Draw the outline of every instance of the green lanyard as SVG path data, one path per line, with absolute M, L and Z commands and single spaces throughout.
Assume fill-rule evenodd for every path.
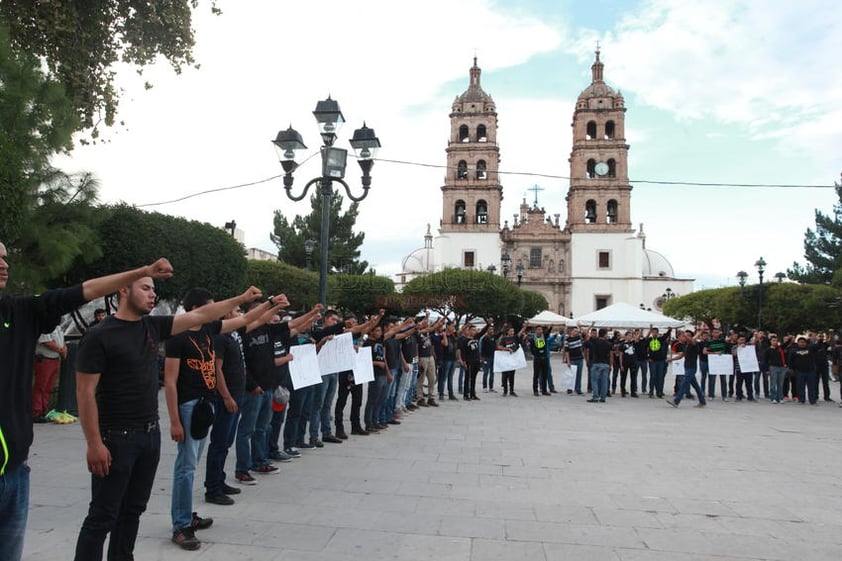
M 8 447 L 1 427 L 0 430 L 0 445 L 2 445 L 3 452 L 4 456 L 4 460 L 2 466 L 0 466 L 0 477 L 5 473 L 6 466 L 8 465 L 9 457 Z

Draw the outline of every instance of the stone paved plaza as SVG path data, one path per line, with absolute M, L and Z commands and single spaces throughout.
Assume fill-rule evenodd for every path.
M 233 506 L 210 505 L 203 502 L 203 472 L 197 477 L 194 508 L 215 520 L 213 527 L 197 534 L 204 544 L 198 552 L 183 551 L 170 542 L 169 494 L 175 450 L 165 417 L 162 459 L 148 512 L 142 517 L 136 560 L 200 559 L 206 561 L 469 560 L 473 561 L 600 560 L 623 561 L 838 560 L 842 554 L 842 410 L 834 403 L 810 405 L 713 401 L 705 410 L 685 401 L 677 410 L 656 399 L 610 398 L 606 404 L 588 404 L 583 397 L 561 395 L 537 398 L 531 395 L 531 373 L 521 370 L 516 379 L 517 399 L 483 392 L 479 402 L 444 402 L 438 409 L 424 408 L 382 434 L 351 437 L 350 441 L 303 453 L 303 457 L 281 465 L 281 475 L 260 477 L 258 486 L 244 488 Z M 89 480 L 84 461 L 84 442 L 79 425 L 38 425 L 30 462 L 32 469 L 31 507 L 24 558 L 33 561 L 71 560 L 76 538 L 89 498 Z M 840 385 L 833 383 L 834 400 Z M 161 413 L 166 413 L 161 391 Z

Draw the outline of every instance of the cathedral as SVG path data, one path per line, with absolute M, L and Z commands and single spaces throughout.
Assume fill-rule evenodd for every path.
M 621 93 L 611 88 L 603 79 L 604 66 L 597 49 L 592 69 L 592 83 L 579 94 L 573 114 L 566 220 L 562 223 L 560 213 L 550 215 L 537 204 L 537 186 L 534 205 L 524 200 L 511 222 L 500 219 L 503 188 L 499 175 L 500 152 L 497 135 L 497 109 L 492 97 L 481 88 L 481 72 L 476 59 L 470 69 L 468 89 L 454 100 L 450 116 L 450 136 L 446 150 L 447 170 L 442 192 L 442 215 L 436 237 L 428 227 L 423 246 L 405 258 L 397 282 L 398 289 L 415 277 L 449 268 L 482 269 L 505 276 L 523 288 L 545 295 L 551 311 L 573 318 L 621 302 L 660 312 L 666 298 L 693 291 L 693 279 L 677 278 L 669 261 L 662 254 L 647 248 L 642 223 L 639 230 L 632 229 L 631 208 L 631 186 L 628 179 L 628 145 L 625 139 L 625 102 Z

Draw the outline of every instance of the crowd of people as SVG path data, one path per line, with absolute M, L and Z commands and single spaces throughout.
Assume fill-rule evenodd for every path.
M 501 397 L 517 398 L 514 381 L 517 368 L 496 372 L 495 357 L 523 353 L 531 357 L 533 396 L 546 397 L 560 392 L 587 397 L 588 403 L 605 403 L 610 397 L 660 397 L 676 408 L 684 399 L 695 399 L 699 408 L 714 398 L 756 401 L 818 403 L 820 383 L 826 401 L 831 401 L 830 382 L 842 360 L 842 346 L 833 334 L 812 333 L 797 337 L 702 328 L 674 333 L 657 329 L 620 331 L 503 324 L 498 328 L 491 319 L 458 323 L 426 313 L 404 318 L 377 313 L 363 319 L 319 306 L 295 313 L 284 295 L 266 297 L 254 286 L 237 297 L 217 302 L 205 288 L 190 289 L 181 302 L 185 312 L 172 316 L 149 315 L 156 303 L 155 281 L 174 274 L 166 258 L 150 265 L 33 297 L 2 297 L 0 343 L 6 360 L 0 363 L 0 440 L 3 452 L 0 468 L 0 558 L 15 561 L 21 558 L 28 507 L 29 473 L 26 460 L 33 436 L 32 424 L 43 416 L 48 389 L 55 379 L 50 358 L 66 356 L 67 349 L 56 328 L 62 315 L 95 298 L 117 292 L 118 304 L 115 314 L 98 318 L 81 339 L 75 363 L 79 416 L 87 445 L 86 460 L 91 476 L 91 502 L 76 542 L 76 560 L 100 560 L 108 539 L 108 559 L 132 559 L 141 516 L 149 499 L 160 461 L 162 428 L 159 423 L 160 353 L 163 348 L 163 388 L 171 439 L 177 448 L 171 488 L 172 542 L 189 551 L 202 547 L 196 532 L 211 527 L 213 519 L 199 515 L 194 505 L 194 482 L 205 446 L 204 501 L 221 506 L 234 505 L 244 486 L 258 485 L 261 477 L 279 474 L 278 463 L 295 461 L 303 450 L 343 445 L 351 436 L 367 437 L 400 425 L 407 415 L 421 408 L 438 408 L 442 401 L 480 401 L 479 393 L 495 393 L 495 374 L 500 374 Z M 314 345 L 316 349 L 348 333 L 357 352 L 370 353 L 374 380 L 358 384 L 353 370 L 322 374 L 318 383 L 295 387 L 290 366 L 300 345 Z M 729 373 L 711 367 L 712 355 L 733 357 Z M 0 290 L 9 277 L 5 247 L 0 243 Z M 667 364 L 676 366 L 674 388 L 664 392 Z M 553 373 L 553 353 L 561 354 L 561 372 Z M 234 471 L 227 475 L 225 468 L 232 447 Z

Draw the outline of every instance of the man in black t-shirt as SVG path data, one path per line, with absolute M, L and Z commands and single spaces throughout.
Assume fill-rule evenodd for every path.
M 470 323 L 465 326 L 462 331 L 463 337 L 458 348 L 460 364 L 465 368 L 465 378 L 463 386 L 463 398 L 465 401 L 476 400 L 480 400 L 476 394 L 476 378 L 481 365 L 480 345 L 479 340 L 491 326 L 491 322 L 487 321 L 481 332 L 477 332 L 476 326 Z
M 659 398 L 664 399 L 664 384 L 666 373 L 666 364 L 667 355 L 670 345 L 670 341 L 671 327 L 662 336 L 657 327 L 650 326 L 649 334 L 645 340 L 647 345 L 649 367 L 651 379 L 649 396 L 653 398 L 653 392 Z
M 696 378 L 698 359 L 700 355 L 700 347 L 695 338 L 695 332 L 688 330 L 683 333 L 679 333 L 678 345 L 676 348 L 677 354 L 668 359 L 671 362 L 684 358 L 683 376 L 674 398 L 667 398 L 667 403 L 673 407 L 678 407 L 681 401 L 684 397 L 689 395 L 689 389 L 692 387 L 698 395 L 699 402 L 694 407 L 701 408 L 706 406 L 705 393 L 699 384 Z
M 145 510 L 151 491 L 160 455 L 160 432 L 158 426 L 158 344 L 164 339 L 222 316 L 235 307 L 259 297 L 260 293 L 254 286 L 238 297 L 205 306 L 178 316 L 148 316 L 156 301 L 153 278 L 164 278 L 172 274 L 167 262 L 167 275 L 157 273 L 124 283 L 118 291 L 118 312 L 107 318 L 95 329 L 87 331 L 79 346 L 76 379 L 80 421 L 87 443 L 87 464 L 92 476 L 92 497 L 88 513 L 82 525 L 76 545 L 76 561 L 101 560 L 104 541 L 110 531 L 109 559 L 132 559 L 141 513 Z M 208 527 L 212 521 L 195 517 L 190 522 L 190 535 L 194 529 Z
M 600 402 L 605 402 L 608 393 L 609 379 L 610 372 L 614 361 L 613 345 L 607 338 L 607 328 L 599 328 L 597 337 L 588 339 L 591 343 L 590 362 L 590 370 L 592 389 L 592 398 L 587 400 L 589 403 Z
M 524 325 L 520 334 L 523 339 L 524 345 L 528 347 L 533 358 L 533 394 L 536 396 L 543 395 L 548 396 L 552 394 L 548 391 L 547 376 L 547 357 L 548 351 L 547 342 L 543 334 L 543 326 L 535 326 L 533 333 L 525 333 L 526 325 Z
M 151 265 L 125 272 L 86 281 L 73 287 L 48 290 L 37 296 L 0 296 L 0 389 L 0 479 L 3 489 L 0 493 L 0 558 L 4 561 L 18 561 L 22 556 L 29 501 L 29 467 L 26 462 L 33 439 L 32 400 L 32 376 L 36 345 L 39 335 L 53 331 L 60 322 L 62 315 L 69 313 L 90 300 L 110 294 L 142 277 L 167 278 L 172 275 L 172 267 L 166 259 L 160 259 Z M 0 241 L 0 290 L 5 290 L 9 277 L 6 246 Z

